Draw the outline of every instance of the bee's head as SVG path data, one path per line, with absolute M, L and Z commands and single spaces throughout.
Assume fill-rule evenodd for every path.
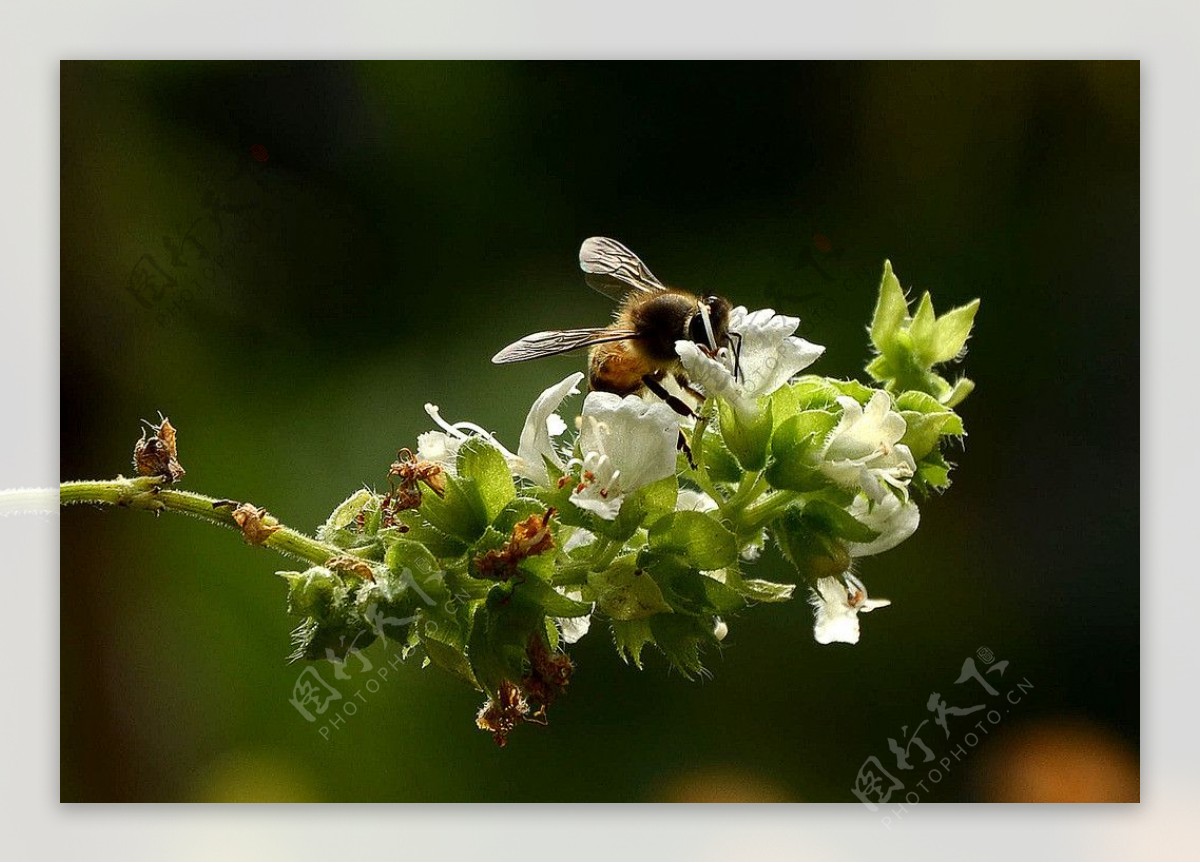
M 689 320 L 688 333 L 689 339 L 714 351 L 727 346 L 729 342 L 728 324 L 731 305 L 726 299 L 716 296 L 708 296 L 700 300 L 696 311 Z

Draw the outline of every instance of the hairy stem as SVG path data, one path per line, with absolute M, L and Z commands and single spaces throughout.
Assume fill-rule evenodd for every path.
M 237 503 L 191 492 L 164 487 L 162 479 L 155 477 L 127 478 L 119 477 L 112 480 L 63 482 L 60 488 L 60 502 L 64 505 L 90 503 L 150 511 L 157 514 L 166 511 L 188 514 L 214 524 L 240 529 L 232 514 Z M 348 554 L 343 550 L 280 524 L 278 529 L 263 541 L 263 545 L 285 555 L 316 564 L 324 564 L 332 558 Z

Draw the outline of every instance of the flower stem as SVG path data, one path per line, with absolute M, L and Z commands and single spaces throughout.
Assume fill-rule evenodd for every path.
M 707 495 L 720 505 L 725 502 L 725 498 L 708 476 L 705 460 L 705 452 L 704 439 L 709 423 L 708 401 L 699 407 L 699 418 L 695 423 L 691 437 L 691 447 L 695 466 L 693 472 L 696 482 Z
M 163 487 L 161 477 L 128 478 L 119 477 L 112 480 L 63 482 L 60 488 L 60 501 L 62 505 L 90 503 L 146 510 L 157 514 L 165 510 L 192 515 L 210 523 L 240 529 L 232 514 L 237 503 L 191 492 Z M 282 554 L 322 565 L 334 557 L 348 555 L 343 550 L 280 524 L 261 544 Z
M 795 502 L 801 499 L 801 493 L 790 491 L 776 491 L 743 510 L 739 518 L 742 527 L 749 532 L 760 529 L 776 517 Z

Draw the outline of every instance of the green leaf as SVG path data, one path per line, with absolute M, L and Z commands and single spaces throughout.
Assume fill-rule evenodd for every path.
M 796 584 L 777 583 L 759 579 L 743 579 L 740 585 L 743 596 L 750 601 L 761 602 L 781 602 L 791 600 Z
M 842 392 L 828 379 L 812 375 L 807 375 L 776 391 L 772 396 L 775 422 L 779 423 L 802 411 L 814 409 L 836 409 L 836 399 Z
M 831 412 L 822 410 L 806 410 L 783 422 L 774 432 L 771 439 L 772 460 L 767 466 L 765 476 L 774 488 L 801 491 L 810 491 L 824 487 L 829 482 L 818 469 L 820 451 L 827 436 L 837 424 L 837 416 Z
M 740 416 L 727 401 L 720 399 L 718 404 L 720 432 L 726 444 L 743 468 L 748 471 L 759 471 L 765 466 L 768 448 L 773 428 L 771 401 L 767 400 L 765 409 L 760 409 L 756 417 Z
M 954 309 L 940 316 L 936 321 L 930 342 L 927 357 L 931 363 L 939 363 L 951 361 L 957 357 L 963 349 L 972 329 L 975 316 L 981 302 L 977 299 L 965 305 Z
M 407 530 L 402 530 L 398 527 L 382 529 L 378 534 L 385 546 L 396 540 L 401 538 L 420 543 L 436 556 L 442 558 L 452 558 L 460 556 L 466 551 L 467 545 L 464 541 L 450 535 L 432 525 L 417 510 L 408 510 L 397 514 L 396 521 Z
M 807 502 L 802 512 L 802 519 L 819 529 L 848 541 L 864 543 L 872 541 L 880 536 L 880 532 L 857 520 L 845 510 L 819 499 L 814 499 Z
M 738 550 L 736 539 L 733 533 L 710 514 L 692 511 L 674 513 L 657 521 L 651 528 L 649 534 L 649 547 L 656 552 L 674 554 L 687 561 L 700 570 L 716 570 L 732 564 L 737 560 Z
M 486 521 L 490 524 L 500 512 L 516 495 L 514 482 L 506 461 L 497 449 L 480 438 L 474 437 L 462 444 L 458 452 L 457 463 L 459 476 L 473 480 L 483 505 Z
M 468 477 L 456 477 L 450 474 L 443 474 L 446 482 L 445 496 L 441 498 L 432 493 L 423 493 L 420 512 L 426 521 L 441 532 L 469 543 L 480 537 L 491 520 L 487 513 L 487 508 L 474 480 Z
M 620 657 L 627 663 L 631 662 L 639 669 L 643 668 L 641 654 L 645 644 L 654 644 L 654 637 L 651 630 L 650 618 L 634 620 L 612 620 L 611 625 L 615 646 Z
M 615 620 L 639 620 L 661 612 L 672 612 L 671 606 L 666 602 L 656 581 L 648 574 L 637 566 L 636 560 L 632 556 L 615 561 L 605 572 L 588 574 L 588 584 L 595 590 L 597 607 L 602 613 Z
M 870 328 L 870 339 L 880 353 L 890 353 L 894 346 L 896 335 L 908 314 L 906 300 L 898 279 L 894 275 L 890 261 L 885 261 L 879 291 L 879 295 Z

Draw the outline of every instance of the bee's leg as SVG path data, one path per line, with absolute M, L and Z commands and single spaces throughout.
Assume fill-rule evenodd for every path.
M 672 394 L 662 385 L 661 380 L 662 371 L 658 373 L 643 375 L 642 380 L 647 389 L 660 398 L 677 413 L 684 417 L 698 418 L 695 413 L 683 400 Z
M 702 403 L 705 399 L 705 395 L 694 387 L 683 372 L 675 372 L 673 377 L 677 384 L 686 392 Z
M 693 456 L 692 451 L 682 430 L 679 431 L 677 448 L 684 454 L 690 467 L 695 470 L 697 466 Z

